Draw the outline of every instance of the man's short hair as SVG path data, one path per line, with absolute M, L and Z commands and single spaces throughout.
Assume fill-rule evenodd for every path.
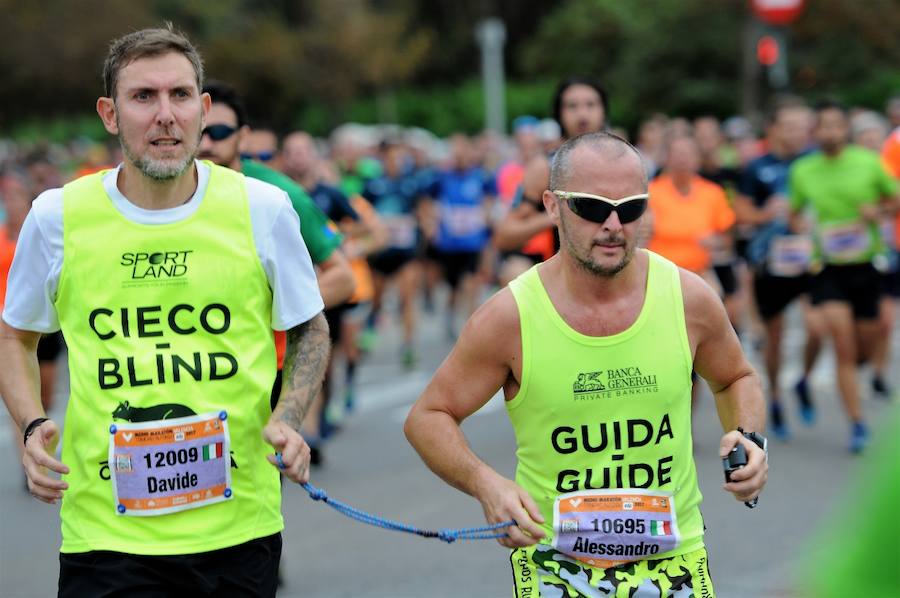
M 224 82 L 216 80 L 210 80 L 203 86 L 203 92 L 210 95 L 212 103 L 220 103 L 229 107 L 235 114 L 238 128 L 243 127 L 247 122 L 246 111 L 236 90 L 230 85 Z
M 821 115 L 822 112 L 829 110 L 839 110 L 845 117 L 849 118 L 849 111 L 846 105 L 839 101 L 833 98 L 826 98 L 819 101 L 815 104 L 814 109 L 817 115 Z
M 766 124 L 769 125 L 776 123 L 779 116 L 782 112 L 794 109 L 807 109 L 807 104 L 803 99 L 798 96 L 783 94 L 775 97 L 770 104 L 766 114 Z
M 163 28 L 153 28 L 136 31 L 116 39 L 111 42 L 103 67 L 104 95 L 115 100 L 119 75 L 122 69 L 140 58 L 161 56 L 170 52 L 180 53 L 188 59 L 194 69 L 198 89 L 202 88 L 204 75 L 203 61 L 199 53 L 185 35 L 173 29 L 172 24 L 167 22 Z
M 564 190 L 571 175 L 571 155 L 578 146 L 587 145 L 597 151 L 609 152 L 608 158 L 617 158 L 627 152 L 633 152 L 642 165 L 641 171 L 644 186 L 647 185 L 646 169 L 643 165 L 643 159 L 639 151 L 630 143 L 617 135 L 603 131 L 580 135 L 568 140 L 558 148 L 551 161 L 549 185 L 549 190 Z
M 578 76 L 572 76 L 560 82 L 555 92 L 553 102 L 553 117 L 563 130 L 561 118 L 562 106 L 562 97 L 565 91 L 570 87 L 576 85 L 584 85 L 592 88 L 597 92 L 599 99 L 604 111 L 604 121 L 608 120 L 608 99 L 607 94 L 603 87 L 596 81 L 590 78 Z

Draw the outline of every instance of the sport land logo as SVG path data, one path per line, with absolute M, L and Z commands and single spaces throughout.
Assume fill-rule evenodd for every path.
M 188 271 L 188 256 L 194 251 L 190 250 L 167 251 L 139 252 L 127 252 L 122 254 L 119 265 L 125 268 L 130 281 L 151 281 L 184 277 Z

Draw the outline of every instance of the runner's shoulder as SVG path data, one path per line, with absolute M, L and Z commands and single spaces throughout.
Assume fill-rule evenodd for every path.
M 724 313 L 724 307 L 720 298 L 713 288 L 697 273 L 678 267 L 682 292 L 686 322 L 714 323 L 716 319 L 708 317 L 719 312 Z
M 506 287 L 497 292 L 474 312 L 465 325 L 459 339 L 462 344 L 479 353 L 485 355 L 500 357 L 512 347 L 519 348 L 520 328 L 520 322 L 517 304 L 510 289 Z

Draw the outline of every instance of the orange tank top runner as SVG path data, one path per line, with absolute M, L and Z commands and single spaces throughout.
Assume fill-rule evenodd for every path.
M 900 180 L 900 127 L 897 127 L 889 136 L 885 142 L 882 151 L 882 159 L 885 166 L 889 173 L 896 178 Z M 895 246 L 900 251 L 900 235 L 896 231 L 900 231 L 900 213 L 898 213 L 896 219 L 895 230 Z
M 5 303 L 5 299 L 7 287 L 7 280 L 10 268 L 12 263 L 16 245 L 15 241 L 8 238 L 8 230 L 6 226 L 0 224 L 0 310 Z
M 669 259 L 679 266 L 697 273 L 702 273 L 709 269 L 711 262 L 710 251 L 701 241 L 712 235 L 725 232 L 734 224 L 735 216 L 729 204 L 724 190 L 718 185 L 701 177 L 694 177 L 691 181 L 689 194 L 684 195 L 676 188 L 670 177 L 662 175 L 649 184 L 649 207 L 653 217 L 653 232 L 648 245 L 649 249 Z

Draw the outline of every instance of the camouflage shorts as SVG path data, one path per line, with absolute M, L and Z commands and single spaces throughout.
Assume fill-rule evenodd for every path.
M 540 544 L 532 547 L 515 549 L 510 558 L 513 571 L 515 598 L 586 598 L 603 597 L 652 598 L 714 598 L 715 595 L 708 571 L 707 554 L 705 548 L 669 558 L 638 561 L 604 569 L 590 567 L 566 556 L 548 545 Z

